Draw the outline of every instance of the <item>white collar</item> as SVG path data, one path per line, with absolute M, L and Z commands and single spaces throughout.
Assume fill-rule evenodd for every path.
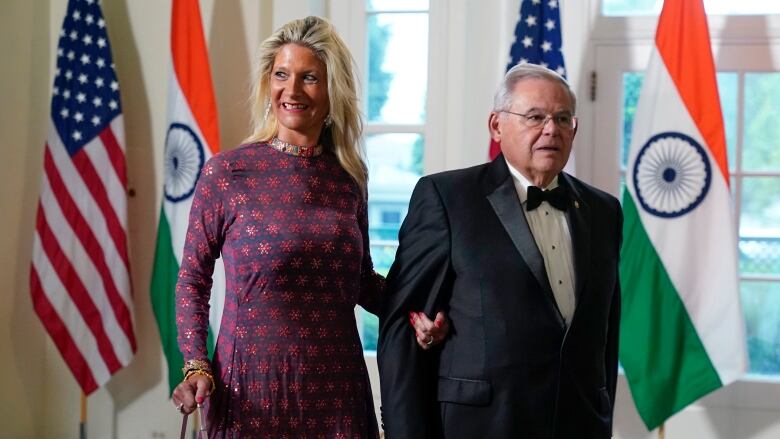
M 533 185 L 525 176 L 516 169 L 504 158 L 515 183 L 515 184 L 521 204 L 525 202 L 527 198 L 527 188 Z M 558 176 L 556 175 L 549 185 L 541 189 L 546 190 L 551 190 L 558 187 Z

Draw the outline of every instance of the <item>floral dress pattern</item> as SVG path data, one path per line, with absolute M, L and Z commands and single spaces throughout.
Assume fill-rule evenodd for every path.
M 215 258 L 223 257 L 226 276 L 226 297 L 215 355 L 211 363 L 217 388 L 207 401 L 210 438 L 332 438 L 347 439 L 378 438 L 378 431 L 369 381 L 354 316 L 356 303 L 376 313 L 384 280 L 373 271 L 368 244 L 366 201 L 359 188 L 330 151 L 311 157 L 289 155 L 260 142 L 216 155 L 205 164 L 196 186 L 176 292 L 178 341 L 185 360 L 206 358 L 209 294 Z

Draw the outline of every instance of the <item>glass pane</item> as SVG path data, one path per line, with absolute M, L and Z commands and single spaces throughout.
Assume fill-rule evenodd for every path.
M 780 110 L 776 104 L 780 98 L 780 73 L 750 73 L 745 75 L 745 92 L 744 115 L 745 124 L 743 158 L 743 171 L 780 171 L 780 124 L 776 121 L 780 120 Z
M 770 282 L 742 281 L 741 286 L 741 292 L 742 304 L 746 322 L 747 340 L 750 363 L 750 372 L 755 374 L 780 375 L 780 282 Z
M 780 176 L 776 177 L 745 177 L 742 181 L 742 202 L 740 224 L 740 269 L 743 274 L 761 274 L 780 275 L 780 195 Z
M 738 74 L 731 72 L 720 72 L 716 74 L 724 121 L 729 163 L 730 169 L 734 169 L 736 163 L 735 158 L 737 127 L 737 112 Z M 623 141 L 620 159 L 621 169 L 625 169 L 632 136 L 631 136 L 636 107 L 644 77 L 644 72 L 624 72 L 623 77 Z
M 409 124 L 425 123 L 425 106 L 427 90 L 428 48 L 428 13 L 382 13 L 368 16 L 368 45 L 367 118 L 369 122 Z
M 704 0 L 705 9 L 708 14 L 719 15 L 752 15 L 775 14 L 780 13 L 780 4 L 777 2 L 762 0 Z M 664 0 L 602 0 L 602 14 L 606 16 L 654 15 L 659 14 Z
M 414 188 L 423 171 L 423 158 L 424 138 L 421 134 L 396 133 L 368 135 L 366 139 L 367 158 L 369 173 L 368 195 L 369 199 L 368 206 L 369 234 L 372 258 L 375 270 L 379 273 L 386 276 L 393 261 L 398 244 L 398 232 L 408 210 L 409 199 Z M 377 330 L 377 318 L 361 309 L 363 350 L 376 350 Z
M 602 14 L 606 16 L 619 16 L 642 15 L 659 14 L 662 3 L 662 0 L 602 0 Z
M 378 331 L 378 317 L 361 308 L 360 309 L 361 335 L 362 345 L 364 351 L 377 351 Z
M 385 274 L 392 263 L 397 245 L 397 233 L 408 209 L 408 204 L 413 188 L 422 174 L 423 156 L 423 137 L 419 134 L 379 134 L 367 136 L 366 143 L 368 156 L 369 178 L 368 192 L 369 196 L 368 213 L 372 257 L 376 271 Z
M 738 74 L 734 72 L 718 72 L 716 76 L 724 121 L 725 132 L 727 145 L 727 153 L 729 169 L 733 170 L 736 169 L 737 120 L 738 114 Z
M 427 11 L 429 8 L 429 0 L 366 0 L 366 10 L 369 11 Z
M 627 158 L 630 147 L 632 136 L 633 123 L 640 92 L 644 77 L 644 72 L 625 72 L 623 75 L 623 142 L 620 154 L 621 169 L 624 170 L 627 164 Z

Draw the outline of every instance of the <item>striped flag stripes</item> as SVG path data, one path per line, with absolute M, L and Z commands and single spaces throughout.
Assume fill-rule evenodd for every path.
M 113 374 L 130 362 L 137 348 L 134 332 L 127 243 L 127 181 L 124 140 L 124 130 L 119 91 L 104 19 L 98 1 L 70 0 L 59 39 L 48 136 L 44 151 L 43 175 L 36 219 L 30 275 L 30 290 L 35 311 L 85 394 L 89 394 L 108 381 Z
M 193 192 L 204 163 L 220 150 L 217 112 L 198 0 L 173 0 L 171 24 L 171 65 L 168 101 L 168 129 L 163 160 L 165 174 L 163 189 L 163 196 L 151 284 L 151 300 L 160 333 L 163 350 L 168 364 L 168 379 L 171 392 L 182 379 L 183 356 L 178 348 L 175 314 L 175 287 L 182 256 Z M 211 329 L 209 346 L 213 346 L 219 326 L 225 286 L 223 263 L 219 258 L 214 267 L 210 317 Z
M 705 10 L 701 0 L 665 0 L 659 19 L 655 41 L 637 107 L 626 171 L 626 190 L 623 195 L 624 225 L 620 272 L 623 301 L 620 342 L 620 360 L 639 413 L 649 430 L 659 426 L 668 418 L 705 395 L 738 379 L 748 368 L 745 329 L 739 294 L 736 226 L 732 212 L 725 134 Z

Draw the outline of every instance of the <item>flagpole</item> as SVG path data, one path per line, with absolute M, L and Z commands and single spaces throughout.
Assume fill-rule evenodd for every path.
M 659 439 L 665 439 L 665 423 L 661 423 L 658 429 L 658 435 Z
M 82 390 L 80 401 L 80 414 L 79 435 L 80 439 L 86 439 L 87 435 L 86 431 L 87 415 L 87 398 L 84 392 Z

